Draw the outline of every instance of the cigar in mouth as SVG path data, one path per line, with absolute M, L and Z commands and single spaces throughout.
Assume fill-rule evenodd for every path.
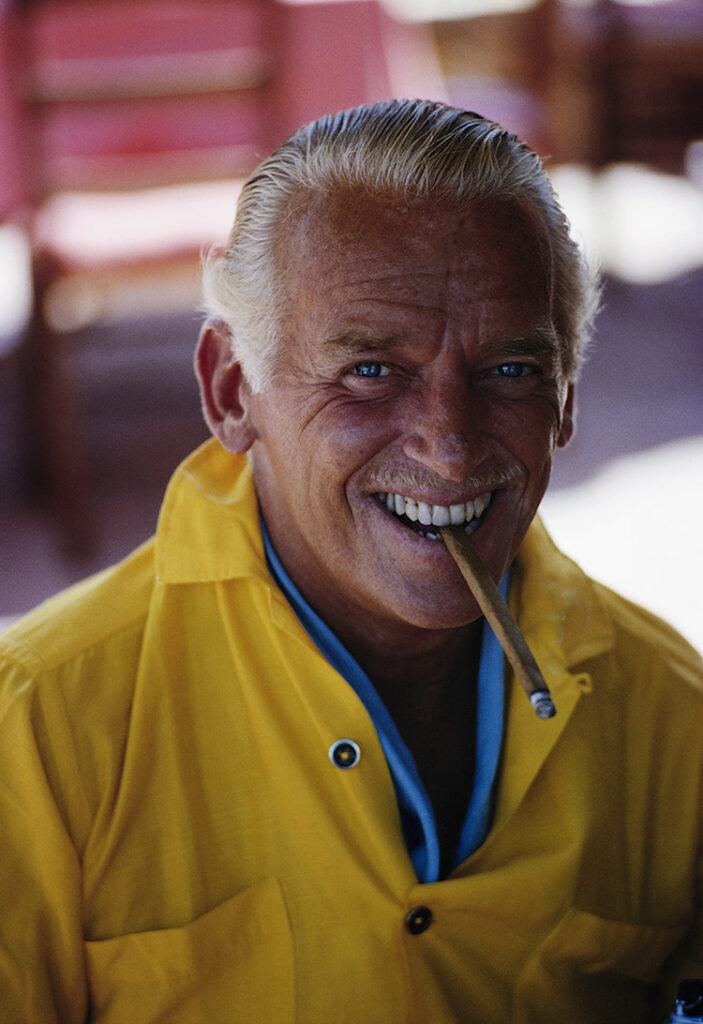
M 553 717 L 557 712 L 550 691 L 521 631 L 488 571 L 476 553 L 471 537 L 461 528 L 441 528 L 440 533 L 447 548 L 470 588 L 485 617 L 491 626 L 532 705 L 538 717 L 544 719 Z

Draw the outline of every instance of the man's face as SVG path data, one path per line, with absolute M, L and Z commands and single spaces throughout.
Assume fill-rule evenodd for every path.
M 249 401 L 257 438 L 253 448 L 256 482 L 264 517 L 279 555 L 304 595 L 333 628 L 390 644 L 408 637 L 408 629 L 448 629 L 472 622 L 481 613 L 432 524 L 422 523 L 434 505 L 434 519 L 472 520 L 477 551 L 497 581 L 511 562 L 546 489 L 555 446 L 568 440 L 571 416 L 563 417 L 567 389 L 561 373 L 551 314 L 549 249 L 545 230 L 516 204 L 475 204 L 468 213 L 432 201 L 412 202 L 346 192 L 331 198 L 313 197 L 287 228 L 275 254 L 288 299 L 275 382 Z

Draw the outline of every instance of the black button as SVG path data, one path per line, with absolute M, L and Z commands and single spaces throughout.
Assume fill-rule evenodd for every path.
M 333 743 L 329 750 L 329 756 L 333 764 L 342 769 L 348 769 L 353 767 L 359 762 L 360 756 L 360 748 L 354 741 L 347 739 L 342 739 Z
M 409 932 L 414 935 L 422 934 L 432 923 L 433 917 L 432 911 L 426 906 L 419 906 L 412 910 L 406 917 L 406 927 Z

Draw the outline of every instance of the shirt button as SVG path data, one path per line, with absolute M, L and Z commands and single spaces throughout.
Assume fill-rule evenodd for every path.
M 420 906 L 415 908 L 407 915 L 405 923 L 407 929 L 411 934 L 416 935 L 420 934 L 429 928 L 433 919 L 432 911 L 427 906 Z
M 333 764 L 341 769 L 348 769 L 353 767 L 358 764 L 361 755 L 360 748 L 357 743 L 349 739 L 341 739 L 332 744 L 329 750 L 329 757 Z

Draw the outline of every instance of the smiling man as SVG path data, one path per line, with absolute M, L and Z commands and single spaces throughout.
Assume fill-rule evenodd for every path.
M 667 626 L 597 585 L 554 548 L 536 516 L 556 449 L 568 443 L 573 427 L 574 387 L 597 295 L 536 155 L 498 126 L 468 112 L 420 101 L 386 103 L 324 118 L 298 132 L 261 165 L 244 188 L 228 248 L 205 267 L 207 319 L 195 355 L 206 418 L 214 437 L 175 473 L 154 539 L 119 566 L 53 600 L 3 637 L 2 745 L 3 913 L 0 928 L 0 992 L 7 1022 L 290 1022 L 595 1024 L 654 1021 L 680 975 L 703 971 L 698 944 L 703 691 L 699 658 Z M 475 549 L 511 605 L 550 686 L 559 714 L 540 722 L 504 662 L 503 652 L 439 535 L 446 526 L 471 533 Z

